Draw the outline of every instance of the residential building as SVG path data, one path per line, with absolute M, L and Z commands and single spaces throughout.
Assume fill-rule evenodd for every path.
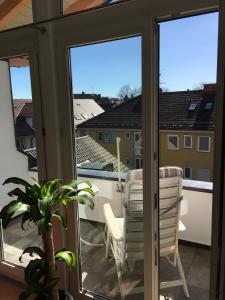
M 25 100 L 17 99 L 13 101 L 15 127 L 16 145 L 19 150 L 27 149 L 32 148 L 36 146 L 35 141 L 35 131 L 33 125 L 33 111 L 32 104 L 31 100 Z
M 31 100 L 23 100 L 17 99 L 13 101 L 15 125 L 16 145 L 19 150 L 30 149 L 34 148 L 36 146 L 35 135 L 35 129 L 33 126 L 33 106 Z M 74 119 L 74 125 L 76 129 L 76 137 L 85 136 L 85 129 L 77 129 L 77 125 L 78 125 L 104 112 L 104 110 L 92 99 L 73 99 Z
M 212 181 L 213 177 L 213 164 L 214 142 L 215 120 L 215 104 L 216 84 L 206 84 L 202 90 L 190 91 L 166 92 L 160 93 L 159 110 L 159 127 L 160 127 L 159 140 L 160 166 L 173 165 L 178 165 L 184 169 L 184 178 L 202 181 Z M 143 163 L 142 126 L 142 109 L 141 96 L 138 96 L 93 119 L 83 123 L 78 128 L 86 129 L 87 133 L 99 143 L 103 145 L 108 150 L 115 155 L 117 150 L 116 145 L 116 137 L 120 137 L 121 141 L 120 146 L 121 158 L 124 163 L 131 168 L 141 168 Z

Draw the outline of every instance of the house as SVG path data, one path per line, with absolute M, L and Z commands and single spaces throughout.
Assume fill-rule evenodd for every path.
M 17 99 L 13 101 L 15 125 L 16 145 L 19 150 L 30 149 L 34 148 L 36 146 L 35 135 L 35 129 L 33 126 L 33 106 L 31 100 L 23 100 Z M 77 137 L 85 135 L 85 130 L 77 129 L 77 125 L 78 125 L 104 112 L 104 110 L 92 99 L 83 99 L 81 100 L 77 99 L 73 99 L 74 119 L 74 123 L 76 130 L 76 135 Z
M 118 172 L 118 162 L 117 157 L 113 155 L 102 146 L 89 136 L 76 137 L 76 157 L 77 167 L 80 169 L 99 170 L 115 172 Z M 28 167 L 30 171 L 37 172 L 37 157 L 36 148 L 31 149 L 27 149 L 22 151 L 28 158 Z M 121 162 L 120 169 L 121 173 L 125 173 L 129 171 L 129 168 L 122 163 Z
M 35 141 L 35 130 L 33 126 L 33 109 L 31 100 L 23 100 L 17 99 L 13 101 L 15 127 L 16 145 L 19 150 L 27 149 L 32 148 L 36 146 Z
M 213 175 L 213 164 L 215 120 L 215 104 L 216 84 L 206 84 L 202 90 L 190 91 L 168 92 L 160 93 L 159 108 L 159 125 L 160 129 L 159 140 L 160 166 L 172 165 L 178 165 L 184 169 L 184 178 L 202 181 L 212 181 Z M 116 136 L 120 137 L 121 141 L 121 158 L 124 163 L 131 168 L 141 168 L 143 163 L 142 128 L 142 109 L 141 96 L 128 101 L 101 115 L 79 125 L 79 128 L 86 129 L 87 133 L 110 152 L 115 155 L 116 151 Z

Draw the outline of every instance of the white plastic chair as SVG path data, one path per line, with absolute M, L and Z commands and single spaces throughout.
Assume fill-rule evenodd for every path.
M 122 288 L 122 275 L 127 262 L 128 266 L 136 261 L 144 259 L 144 243 L 143 220 L 143 193 L 142 170 L 131 170 L 128 175 L 125 187 L 124 206 L 124 218 L 115 218 L 113 212 L 109 203 L 104 205 L 104 213 L 107 229 L 106 252 L 107 259 L 111 250 L 115 259 L 118 277 L 118 281 L 121 295 L 121 299 L 125 299 L 125 294 Z M 182 169 L 177 167 L 164 167 L 159 170 L 160 183 L 159 184 L 160 189 L 159 193 L 160 197 L 160 257 L 164 256 L 170 261 L 173 266 L 178 268 L 180 279 L 160 283 L 160 289 L 178 286 L 183 286 L 184 294 L 188 298 L 189 294 L 178 249 L 178 239 L 179 225 L 185 229 L 179 220 L 180 214 L 180 203 L 182 199 Z M 139 288 L 132 291 L 136 293 L 143 292 L 143 288 Z M 173 261 L 168 257 L 173 256 Z

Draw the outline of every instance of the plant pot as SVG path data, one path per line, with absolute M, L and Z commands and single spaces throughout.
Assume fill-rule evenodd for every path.
M 68 293 L 67 291 L 63 290 L 59 290 L 59 300 L 74 300 L 73 296 Z

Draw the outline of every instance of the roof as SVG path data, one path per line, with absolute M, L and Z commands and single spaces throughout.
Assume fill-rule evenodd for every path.
M 139 96 L 140 97 L 136 97 L 131 100 L 121 104 L 110 110 L 94 118 L 83 123 L 78 126 L 80 128 L 140 128 L 142 127 L 141 116 L 141 97 Z
M 159 110 L 160 130 L 208 130 L 213 131 L 215 128 L 215 91 L 206 92 L 205 90 L 198 90 L 196 91 L 184 91 L 160 93 L 159 100 Z M 79 125 L 78 128 L 102 128 L 135 129 L 142 129 L 142 105 L 141 96 L 138 96 L 98 116 Z M 212 101 L 212 108 L 207 110 L 205 108 L 206 103 Z M 189 107 L 191 103 L 196 103 L 196 108 L 190 112 Z
M 76 126 L 104 112 L 104 110 L 92 99 L 75 99 L 73 100 L 74 116 L 74 122 L 75 126 Z
M 21 110 L 26 103 L 31 103 L 31 100 L 25 99 L 17 99 L 13 100 L 13 106 L 15 119 L 18 116 Z
M 18 115 L 18 117 L 32 117 L 33 115 L 33 106 L 31 100 L 30 102 L 26 102 L 21 109 Z
M 95 162 L 102 163 L 113 164 L 114 170 L 116 173 L 118 170 L 118 165 L 117 158 L 114 156 L 103 147 L 99 144 L 93 139 L 89 136 L 87 134 L 87 136 L 76 138 L 76 154 L 77 164 L 80 164 L 86 162 Z M 32 159 L 36 159 L 37 155 L 36 152 L 36 148 L 31 149 L 23 150 L 24 154 L 25 154 Z M 126 172 L 130 169 L 127 167 L 121 162 L 121 172 Z

